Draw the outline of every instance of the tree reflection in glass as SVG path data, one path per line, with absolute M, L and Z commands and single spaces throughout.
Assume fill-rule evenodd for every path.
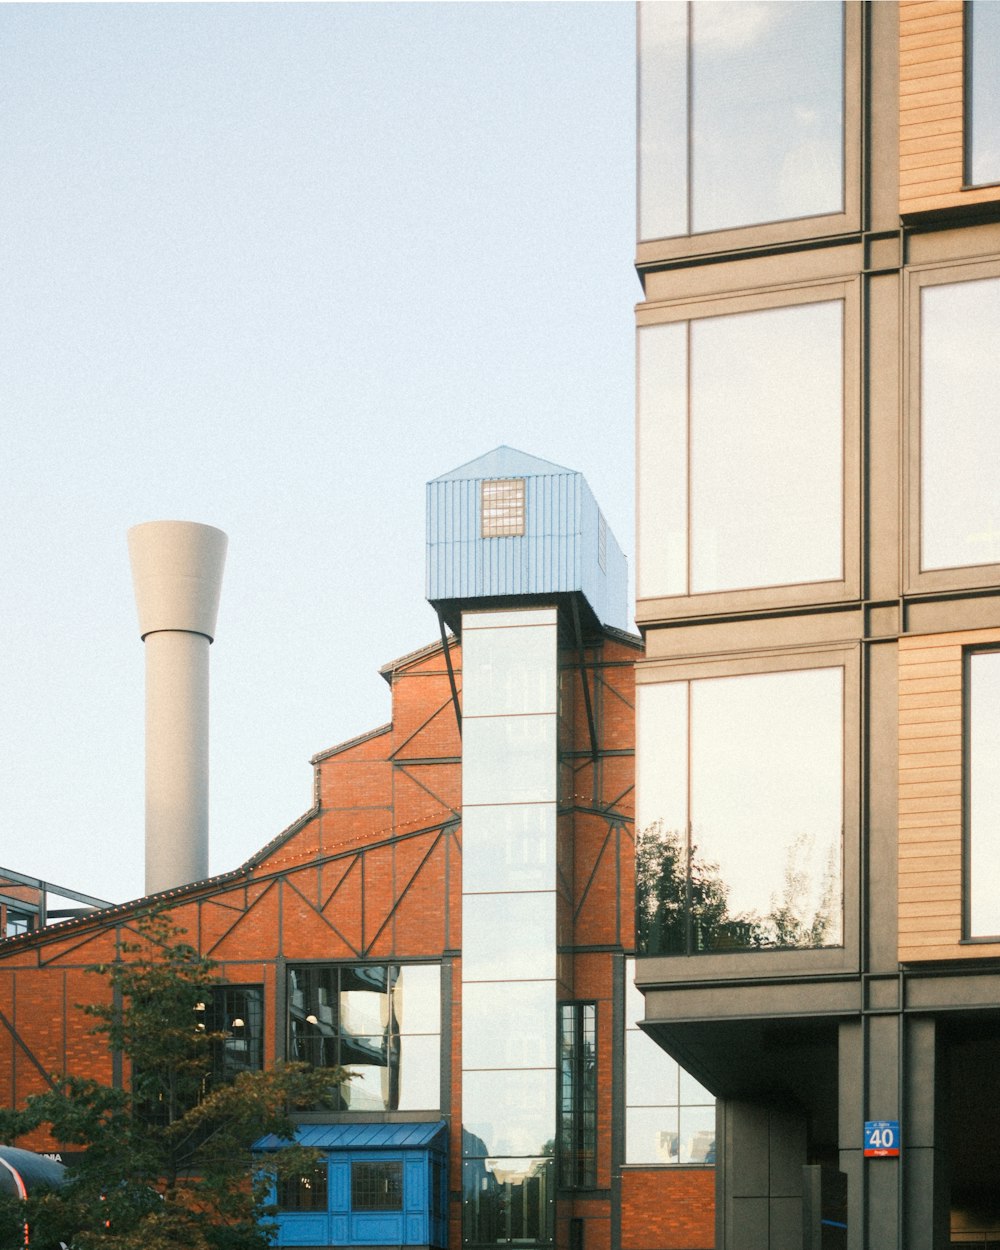
M 688 828 L 658 818 L 640 828 L 636 846 L 637 948 L 644 955 L 837 946 L 842 942 L 842 669 L 817 669 L 676 683 L 642 692 L 676 720 L 678 695 L 686 691 L 689 762 L 686 772 Z M 640 721 L 648 735 L 655 729 L 657 717 L 648 712 Z M 651 804 L 639 796 L 647 816 Z

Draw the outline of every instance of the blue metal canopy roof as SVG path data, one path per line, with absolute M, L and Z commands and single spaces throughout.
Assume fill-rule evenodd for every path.
M 436 1139 L 446 1131 L 445 1121 L 441 1120 L 433 1122 L 303 1124 L 297 1129 L 293 1140 L 296 1145 L 325 1150 L 372 1149 L 426 1149 L 438 1144 Z M 289 1141 L 270 1134 L 255 1142 L 253 1149 L 258 1151 L 277 1150 L 287 1146 Z

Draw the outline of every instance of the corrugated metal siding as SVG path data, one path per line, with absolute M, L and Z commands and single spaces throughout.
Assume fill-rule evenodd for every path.
M 482 478 L 438 478 L 427 486 L 427 598 L 432 601 L 581 591 L 604 623 L 625 627 L 627 580 L 620 575 L 625 558 L 608 530 L 606 572 L 600 568 L 598 550 L 600 515 L 595 499 L 579 472 L 525 475 L 525 535 L 494 538 L 480 538 L 480 498 Z M 616 590 L 609 600 L 609 586 Z

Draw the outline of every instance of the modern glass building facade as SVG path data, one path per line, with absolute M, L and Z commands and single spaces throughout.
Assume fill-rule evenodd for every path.
M 503 611 L 467 611 L 462 614 L 463 680 L 462 1086 L 464 1235 L 469 1243 L 555 1240 L 557 962 L 560 902 L 557 855 L 558 775 L 557 759 L 559 690 L 557 609 L 516 608 Z
M 1000 459 L 993 448 L 1000 241 L 997 6 L 986 2 L 640 4 L 638 305 L 638 619 L 647 649 L 637 671 L 637 982 L 645 997 L 643 1029 L 717 1095 L 717 1245 L 725 1250 L 827 1247 L 915 1250 L 1000 1243 L 1000 1086 L 1000 860 L 996 852 L 1000 627 Z M 899 1157 L 866 1153 L 866 1126 L 888 1122 L 903 1139 Z M 989 1106 L 970 1140 L 972 1106 Z

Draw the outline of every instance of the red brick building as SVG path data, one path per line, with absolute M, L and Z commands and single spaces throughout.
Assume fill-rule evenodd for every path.
M 166 908 L 194 945 L 218 964 L 221 987 L 207 1010 L 228 1034 L 227 1063 L 253 1067 L 287 1056 L 355 1070 L 339 1111 L 303 1117 L 303 1129 L 330 1149 L 330 1194 L 338 1158 L 374 1168 L 382 1155 L 394 1167 L 405 1131 L 439 1123 L 447 1150 L 439 1197 L 440 1234 L 423 1234 L 423 1244 L 583 1246 L 590 1250 L 700 1250 L 713 1244 L 714 1136 L 703 1127 L 715 1113 L 666 1056 L 629 1024 L 639 1016 L 628 962 L 634 950 L 634 667 L 641 641 L 568 600 L 565 591 L 527 596 L 433 595 L 439 614 L 461 632 L 471 666 L 463 683 L 462 643 L 451 635 L 382 669 L 391 690 L 391 722 L 313 757 L 315 805 L 242 866 L 227 874 L 0 940 L 0 1103 L 18 1105 L 62 1071 L 118 1083 L 129 1076 L 94 1037 L 78 1005 L 102 998 L 107 986 L 87 969 L 112 959 L 151 902 Z M 552 855 L 546 856 L 530 825 L 544 804 L 517 799 L 497 826 L 495 797 L 476 795 L 469 771 L 476 752 L 496 763 L 491 727 L 477 726 L 472 690 L 484 682 L 500 702 L 511 697 L 501 657 L 484 664 L 481 638 L 491 631 L 507 643 L 550 638 L 555 677 L 552 718 L 557 797 L 552 805 Z M 378 1244 L 351 1215 L 305 1209 L 292 1197 L 280 1244 Z M 555 941 L 526 955 L 537 964 L 525 977 L 516 971 L 518 932 L 505 936 L 490 915 L 521 916 L 551 897 Z M 526 482 L 529 502 L 538 478 L 567 472 L 509 451 L 500 464 L 475 462 L 460 474 L 481 503 L 483 482 Z M 518 1091 L 549 1089 L 551 1134 L 519 1149 Z M 551 1012 L 552 1034 L 536 1039 L 521 993 Z M 468 850 L 485 813 L 493 813 L 488 856 Z M 474 1108 L 477 1087 L 491 1091 L 497 1115 Z M 370 1126 L 367 1154 L 358 1152 L 358 1126 Z M 17 1145 L 50 1150 L 63 1144 L 39 1139 Z M 540 888 L 538 873 L 552 869 L 552 889 Z M 514 651 L 514 685 L 523 670 Z M 519 770 L 503 766 L 504 785 Z

